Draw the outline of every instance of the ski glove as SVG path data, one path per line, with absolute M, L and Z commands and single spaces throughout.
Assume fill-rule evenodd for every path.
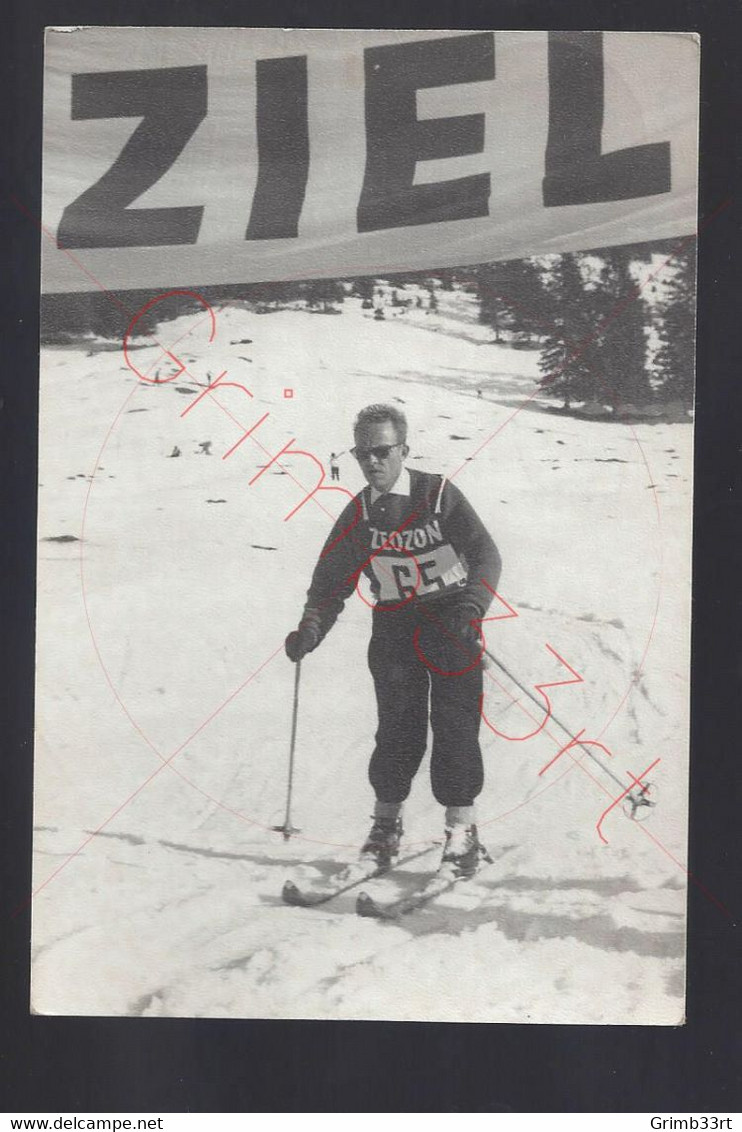
M 295 663 L 302 659 L 306 654 L 314 650 L 320 642 L 320 635 L 315 625 L 303 621 L 297 630 L 290 632 L 285 641 L 285 651 L 288 658 Z
M 478 628 L 478 623 L 482 615 L 478 607 L 468 602 L 461 602 L 454 605 L 444 618 L 444 625 L 447 633 L 468 645 L 479 645 L 480 639 Z

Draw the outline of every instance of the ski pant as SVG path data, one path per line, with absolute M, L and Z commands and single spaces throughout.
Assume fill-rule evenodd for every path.
M 435 799 L 444 806 L 470 806 L 483 787 L 483 764 L 478 738 L 481 717 L 482 669 L 479 663 L 459 675 L 441 675 L 466 668 L 476 654 L 475 649 L 468 658 L 443 630 L 440 617 L 446 613 L 444 602 L 429 603 L 427 616 L 418 607 L 374 610 L 372 636 L 368 652 L 369 666 L 374 680 L 378 711 L 376 745 L 369 765 L 369 779 L 379 801 L 399 804 L 406 799 L 426 749 L 429 706 L 433 740 L 431 758 L 431 783 Z M 419 657 L 412 639 L 419 628 L 418 648 L 430 665 Z

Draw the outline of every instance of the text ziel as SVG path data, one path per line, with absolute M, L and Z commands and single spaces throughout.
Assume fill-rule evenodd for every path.
M 356 215 L 358 233 L 489 216 L 490 172 L 415 185 L 417 163 L 480 153 L 484 150 L 485 112 L 432 119 L 417 118 L 417 90 L 495 80 L 495 33 L 489 32 L 371 47 L 364 50 L 365 169 Z M 197 244 L 205 205 L 133 209 L 128 206 L 160 180 L 173 165 L 208 113 L 207 65 L 72 74 L 71 119 L 142 118 L 108 171 L 64 209 L 56 236 L 61 248 L 132 247 Z M 670 143 L 664 140 L 603 153 L 604 71 L 602 32 L 550 32 L 548 36 L 548 129 L 541 196 L 545 208 L 631 199 L 670 191 Z M 297 239 L 310 168 L 309 81 L 308 55 L 256 60 L 255 66 L 257 155 L 257 178 L 245 231 L 245 240 Z

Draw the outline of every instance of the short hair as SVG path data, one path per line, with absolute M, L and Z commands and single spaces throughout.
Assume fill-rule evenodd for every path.
M 404 413 L 393 406 L 385 404 L 372 404 L 359 411 L 353 426 L 354 435 L 365 424 L 390 422 L 393 424 L 399 443 L 405 443 L 407 438 L 408 423 Z

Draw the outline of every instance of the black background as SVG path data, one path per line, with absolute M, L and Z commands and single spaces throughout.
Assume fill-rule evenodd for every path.
M 0 1110 L 28 1112 L 565 1112 L 733 1112 L 740 1109 L 742 1065 L 739 922 L 742 912 L 739 847 L 742 674 L 740 611 L 742 571 L 738 532 L 742 459 L 741 364 L 738 328 L 740 55 L 740 5 L 726 0 L 656 3 L 652 0 L 417 3 L 368 3 L 199 0 L 40 2 L 13 0 L 2 24 L 3 195 L 0 202 L 3 353 L 0 371 L 1 571 L 0 796 L 2 800 L 0 935 L 4 948 L 0 1026 Z M 691 872 L 730 909 L 731 919 L 691 883 L 687 1024 L 680 1028 L 413 1024 L 30 1017 L 28 1013 L 30 907 L 13 917 L 30 892 L 38 339 L 39 232 L 8 199 L 12 193 L 40 216 L 42 44 L 46 24 L 211 25 L 512 29 L 699 30 L 702 40 L 700 219 L 709 218 L 700 238 L 692 721 Z

